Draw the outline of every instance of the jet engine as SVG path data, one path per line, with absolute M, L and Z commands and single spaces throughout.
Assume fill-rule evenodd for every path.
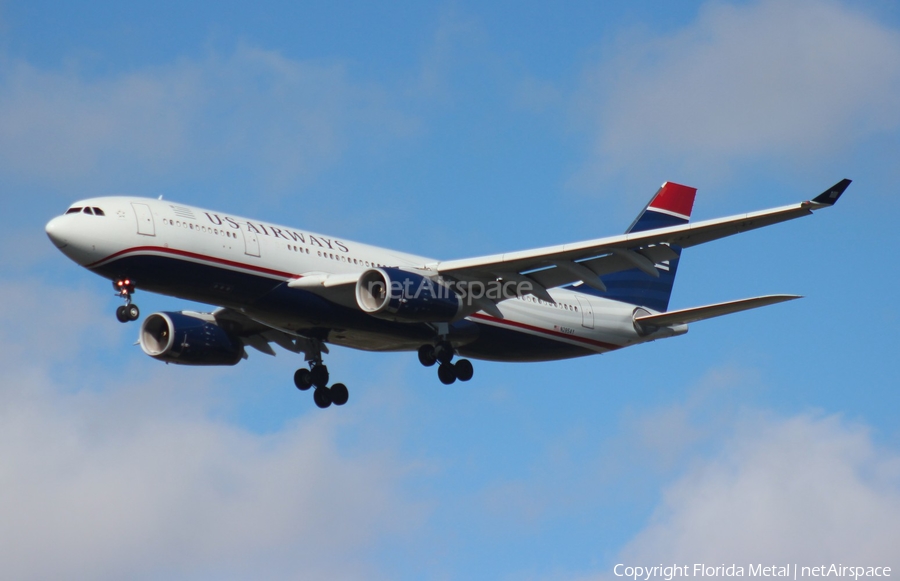
M 148 355 L 164 362 L 186 365 L 233 365 L 239 362 L 244 353 L 243 346 L 240 340 L 230 335 L 214 321 L 211 315 L 191 312 L 160 312 L 149 315 L 142 323 L 139 338 L 141 348 Z
M 401 322 L 451 322 L 461 310 L 461 301 L 458 295 L 449 287 L 417 273 L 389 267 L 370 269 L 364 272 L 357 281 L 356 290 L 356 301 L 361 310 L 377 318 Z

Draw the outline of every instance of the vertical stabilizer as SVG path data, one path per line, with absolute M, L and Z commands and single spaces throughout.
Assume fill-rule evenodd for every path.
M 567 287 L 580 292 L 646 307 L 661 312 L 667 311 L 677 269 L 679 257 L 655 265 L 660 277 L 655 277 L 636 268 L 603 275 L 602 280 L 608 290 L 603 291 L 583 285 Z M 689 221 L 697 189 L 667 181 L 660 188 L 648 204 L 627 229 L 626 233 L 636 232 L 681 225 Z M 681 247 L 671 246 L 672 250 L 681 257 Z

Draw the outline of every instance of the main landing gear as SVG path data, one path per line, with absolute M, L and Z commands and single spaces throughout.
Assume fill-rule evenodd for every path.
M 129 279 L 118 279 L 113 282 L 113 288 L 117 291 L 116 295 L 122 297 L 127 303 L 117 308 L 116 315 L 118 321 L 124 323 L 137 320 L 140 315 L 140 311 L 137 305 L 132 303 L 131 295 L 135 292 L 134 283 Z
M 312 353 L 307 355 L 310 363 L 310 369 L 302 368 L 297 370 L 294 375 L 295 386 L 303 392 L 314 386 L 313 398 L 316 405 L 323 409 L 333 404 L 339 406 L 346 404 L 349 398 L 348 388 L 342 383 L 335 383 L 329 389 L 327 385 L 329 381 L 329 375 L 327 367 L 322 363 L 320 342 L 314 341 L 314 348 Z
M 446 341 L 441 341 L 434 345 L 427 344 L 421 346 L 418 351 L 418 359 L 423 366 L 430 367 L 439 362 L 438 373 L 439 380 L 446 385 L 454 383 L 457 379 L 464 382 L 470 380 L 473 376 L 474 370 L 470 361 L 466 359 L 460 359 L 454 364 L 452 360 L 455 354 L 452 345 Z

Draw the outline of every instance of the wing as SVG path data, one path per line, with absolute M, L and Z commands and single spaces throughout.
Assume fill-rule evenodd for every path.
M 844 179 L 810 201 L 756 212 L 687 224 L 629 233 L 623 235 L 511 253 L 432 263 L 425 266 L 450 280 L 487 282 L 501 280 L 530 283 L 533 289 L 532 294 L 544 300 L 554 302 L 546 289 L 579 282 L 606 291 L 601 277 L 606 274 L 637 268 L 653 276 L 659 275 L 656 265 L 679 256 L 670 246 L 686 248 L 747 231 L 806 216 L 819 209 L 833 205 L 852 181 Z

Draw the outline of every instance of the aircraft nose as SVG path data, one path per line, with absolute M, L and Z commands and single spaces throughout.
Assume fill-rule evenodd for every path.
M 45 226 L 45 230 L 52 243 L 58 248 L 61 249 L 68 245 L 68 241 L 63 231 L 63 216 L 58 216 L 49 221 Z

